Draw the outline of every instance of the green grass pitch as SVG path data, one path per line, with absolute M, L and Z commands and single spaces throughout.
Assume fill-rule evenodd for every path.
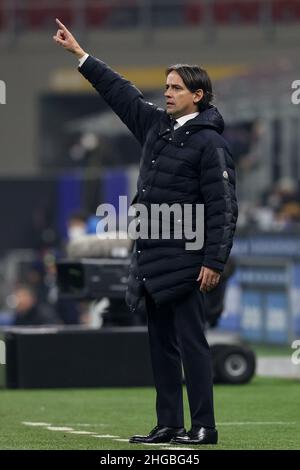
M 164 446 L 153 446 L 133 445 L 123 441 L 117 441 L 112 438 L 95 437 L 91 434 L 74 434 L 64 431 L 48 430 L 46 426 L 28 426 L 22 422 L 39 422 L 48 423 L 56 427 L 70 427 L 77 431 L 86 431 L 100 435 L 111 435 L 126 439 L 136 433 L 147 433 L 155 424 L 155 390 L 151 388 L 126 388 L 104 389 L 0 390 L 0 449 L 80 449 L 117 450 L 138 449 L 157 450 L 164 449 Z M 241 386 L 215 386 L 215 406 L 217 425 L 219 432 L 219 444 L 216 446 L 192 447 L 196 449 L 300 449 L 300 382 L 292 380 L 255 378 L 250 384 Z M 185 405 L 186 427 L 189 427 L 189 412 L 185 391 Z

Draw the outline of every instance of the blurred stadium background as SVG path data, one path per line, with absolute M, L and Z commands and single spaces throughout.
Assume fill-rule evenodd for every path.
M 232 253 L 222 315 L 209 332 L 213 337 L 240 338 L 257 353 L 257 377 L 240 392 L 233 386 L 216 386 L 219 422 L 264 422 L 262 434 L 268 425 L 275 431 L 267 443 L 249 426 L 244 442 L 238 438 L 239 430 L 233 423 L 230 428 L 233 438 L 223 445 L 232 448 L 298 446 L 293 436 L 299 428 L 300 415 L 293 405 L 299 384 L 291 379 L 300 379 L 300 366 L 291 362 L 292 342 L 300 338 L 300 123 L 299 107 L 291 102 L 293 80 L 300 80 L 300 0 L 80 0 L 0 0 L 0 44 L 1 56 L 0 79 L 7 90 L 0 106 L 0 208 L 1 220 L 0 243 L 0 387 L 19 388 L 73 386 L 151 385 L 147 373 L 143 376 L 143 360 L 149 361 L 143 348 L 145 320 L 143 312 L 130 316 L 122 301 L 103 296 L 99 302 L 59 297 L 56 262 L 66 256 L 68 241 L 84 233 L 92 235 L 99 220 L 95 215 L 97 206 L 103 202 L 116 203 L 120 194 L 133 198 L 139 166 L 139 146 L 127 130 L 78 72 L 76 59 L 54 45 L 52 37 L 56 30 L 55 17 L 61 19 L 74 34 L 87 52 L 102 59 L 137 85 L 148 99 L 163 106 L 164 68 L 176 62 L 198 63 L 208 70 L 214 83 L 216 102 L 227 124 L 225 133 L 232 146 L 237 171 L 239 210 L 238 229 Z M 0 411 L 15 435 L 20 431 L 20 439 L 4 436 L 0 448 L 22 448 L 25 433 L 19 428 L 22 421 L 47 421 L 62 426 L 73 421 L 69 409 L 64 421 L 61 412 L 71 396 L 63 393 L 53 416 L 43 411 L 43 403 L 53 400 L 51 393 L 40 402 L 41 412 L 30 412 L 38 395 L 13 395 L 11 391 L 2 391 Z M 107 402 L 104 388 L 96 401 L 96 391 L 85 391 L 98 408 L 112 408 L 112 414 L 103 418 L 110 422 L 119 418 L 116 408 L 123 412 L 124 432 L 106 428 L 104 433 L 125 437 L 127 407 L 119 402 L 118 388 L 111 392 L 112 402 Z M 145 389 L 144 400 L 132 425 L 132 433 L 152 415 L 153 389 Z M 104 335 L 112 327 L 123 333 L 124 361 L 122 366 L 118 346 L 105 348 Z M 47 444 L 33 426 L 24 448 L 61 448 L 58 440 Z M 126 340 L 134 352 L 140 346 L 142 353 L 136 370 L 125 361 Z M 71 373 L 79 380 L 66 380 L 64 367 L 70 366 L 74 347 L 79 353 Z M 277 443 L 276 426 L 285 426 L 289 432 L 286 442 Z M 140 393 L 123 389 L 125 403 L 136 403 Z M 95 383 L 88 377 L 78 378 L 86 368 L 100 375 Z M 286 398 L 290 408 L 275 411 L 280 394 Z M 76 423 L 93 421 L 92 406 L 85 420 L 83 407 Z M 52 383 L 47 368 L 50 364 L 60 371 Z M 7 408 L 12 396 L 17 405 L 10 417 Z M 93 448 L 76 438 L 73 448 Z M 88 345 L 102 343 L 101 357 L 96 345 L 85 357 Z M 233 372 L 244 365 L 232 362 Z M 93 356 L 95 368 L 86 367 Z M 43 330 L 28 327 L 42 325 Z M 89 333 L 97 335 L 92 342 Z M 243 415 L 236 414 L 243 408 Z

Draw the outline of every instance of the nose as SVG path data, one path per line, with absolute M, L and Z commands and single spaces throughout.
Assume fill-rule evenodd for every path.
M 166 97 L 170 97 L 171 96 L 170 91 L 171 90 L 166 89 L 164 95 Z

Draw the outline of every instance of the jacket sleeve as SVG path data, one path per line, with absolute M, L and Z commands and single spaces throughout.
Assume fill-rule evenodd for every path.
M 204 223 L 205 227 L 204 256 L 203 265 L 219 272 L 222 272 L 230 253 L 232 247 L 238 214 L 238 209 L 235 191 L 235 170 L 233 161 L 227 144 L 222 140 L 219 144 L 211 141 L 205 148 L 201 166 L 200 183 L 200 188 L 204 205 Z
M 91 56 L 89 56 L 80 68 L 78 67 L 79 72 L 88 80 L 106 102 L 125 124 L 141 144 L 144 143 L 147 133 L 154 121 L 163 111 L 163 110 L 144 100 L 143 95 L 133 84 L 114 71 L 102 61 Z

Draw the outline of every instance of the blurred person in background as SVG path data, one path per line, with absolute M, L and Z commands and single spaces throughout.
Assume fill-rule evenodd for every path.
M 300 198 L 299 183 L 298 185 L 290 178 L 285 177 L 280 179 L 275 186 L 269 197 L 269 205 L 274 208 L 275 218 L 275 222 L 279 229 L 286 230 L 291 229 L 300 223 Z
M 18 326 L 33 326 L 44 325 L 59 324 L 61 323 L 54 310 L 49 305 L 43 304 L 38 302 L 37 296 L 34 290 L 31 286 L 24 284 L 19 284 L 16 288 L 10 298 L 10 302 L 14 308 L 14 320 L 13 325 Z
M 300 195 L 299 184 L 298 184 L 289 178 L 285 177 L 276 182 L 262 197 L 260 203 L 249 209 L 249 222 L 254 223 L 254 227 L 266 231 L 286 231 L 300 228 Z
M 79 238 L 87 233 L 87 225 L 88 215 L 83 210 L 79 210 L 72 213 L 71 213 L 67 220 L 67 236 L 69 241 L 75 240 Z
M 205 322 L 205 309 L 203 295 L 217 286 L 231 249 L 237 216 L 234 167 L 227 142 L 221 137 L 224 127 L 223 117 L 212 104 L 212 88 L 210 78 L 201 67 L 178 64 L 168 68 L 166 72 L 166 111 L 146 102 L 138 89 L 110 68 L 103 62 L 88 55 L 80 46 L 67 28 L 57 19 L 58 28 L 54 41 L 79 58 L 79 70 L 92 84 L 140 142 L 143 148 L 138 186 L 139 190 L 134 200 L 145 204 L 178 202 L 204 204 L 206 236 L 204 250 L 186 250 L 185 240 L 171 240 L 137 239 L 132 257 L 126 300 L 132 312 L 144 296 L 146 301 L 150 347 L 157 397 L 156 403 L 157 425 L 147 436 L 135 435 L 128 442 L 135 443 L 217 444 L 218 438 L 214 416 L 212 371 L 210 351 L 204 334 Z M 182 362 L 184 368 L 191 415 L 192 427 L 187 433 L 184 428 L 182 385 Z

